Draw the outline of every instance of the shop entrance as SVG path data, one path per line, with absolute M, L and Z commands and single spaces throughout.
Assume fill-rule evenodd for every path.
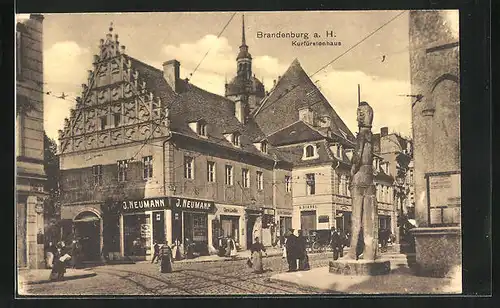
M 157 211 L 152 213 L 153 217 L 153 241 L 157 241 L 156 242 L 161 244 L 165 243 L 165 230 L 164 211 Z
M 249 214 L 247 220 L 246 232 L 247 244 L 247 248 L 248 250 L 254 241 L 254 236 L 253 231 L 256 221 L 258 217 L 257 215 L 253 215 Z
M 125 256 L 133 257 L 138 260 L 145 260 L 146 255 L 150 252 L 151 246 L 151 220 L 149 214 L 140 213 L 142 214 L 125 215 L 123 216 L 124 234 L 124 252 Z
M 202 213 L 188 212 L 187 211 L 183 213 L 184 219 L 184 245 L 186 245 L 186 240 L 194 244 L 194 252 L 200 255 L 208 255 L 208 217 L 206 213 Z
M 96 261 L 100 259 L 100 231 L 101 220 L 95 213 L 87 211 L 79 214 L 73 221 L 74 231 L 75 236 L 79 241 L 81 245 L 81 255 L 82 261 Z
M 229 216 L 221 215 L 220 218 L 221 224 L 221 228 L 223 232 L 222 235 L 224 237 L 230 237 L 234 238 L 235 242 L 239 244 L 239 217 L 237 216 Z
M 304 234 L 309 234 L 309 230 L 316 230 L 316 211 L 302 211 L 301 214 L 301 230 L 306 233 Z

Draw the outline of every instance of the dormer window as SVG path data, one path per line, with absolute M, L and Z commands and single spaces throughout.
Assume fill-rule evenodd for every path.
M 240 134 L 238 133 L 233 133 L 232 136 L 232 140 L 231 140 L 233 145 L 239 147 L 241 145 L 240 140 Z
M 189 126 L 192 130 L 194 132 L 200 136 L 205 137 L 207 137 L 207 124 L 204 120 L 200 120 L 198 121 L 194 121 L 189 123 Z
M 114 127 L 118 127 L 121 123 L 121 114 L 119 113 L 115 113 L 113 116 L 113 121 Z
M 311 159 L 315 159 L 319 157 L 317 152 L 317 148 L 316 145 L 310 144 L 304 146 L 303 156 L 302 159 L 305 160 Z
M 107 116 L 105 115 L 106 116 L 101 116 L 100 119 L 100 129 L 102 130 L 106 129 L 107 123 Z
M 206 138 L 207 134 L 207 125 L 204 121 L 200 121 L 199 123 L 198 121 L 198 134 L 201 136 L 205 136 Z
M 305 153 L 306 158 L 309 158 L 314 156 L 315 149 L 314 148 L 312 145 L 308 145 L 308 147 L 307 145 L 305 151 L 306 155 Z
M 266 141 L 262 141 L 261 144 L 261 152 L 266 153 L 268 152 L 268 145 Z

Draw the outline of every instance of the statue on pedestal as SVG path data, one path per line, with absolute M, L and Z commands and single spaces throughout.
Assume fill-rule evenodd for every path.
M 356 140 L 356 147 L 352 157 L 351 180 L 349 187 L 351 191 L 352 203 L 352 223 L 350 247 L 349 251 L 345 258 L 346 259 L 358 260 L 361 254 L 363 260 L 375 260 L 377 255 L 378 243 L 378 219 L 376 194 L 376 190 L 373 179 L 373 151 L 372 134 L 371 130 L 373 118 L 373 109 L 365 102 L 360 102 L 357 111 L 357 119 L 359 130 Z M 361 241 L 362 253 L 359 245 L 360 235 Z

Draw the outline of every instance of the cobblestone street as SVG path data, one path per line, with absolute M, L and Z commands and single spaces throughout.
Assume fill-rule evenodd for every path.
M 134 264 L 101 266 L 91 269 L 98 274 L 94 277 L 33 285 L 27 285 L 24 290 L 28 295 L 151 295 L 162 296 L 177 295 L 186 296 L 209 295 L 258 294 L 313 294 L 318 292 L 280 284 L 268 281 L 270 276 L 287 270 L 286 261 L 279 256 L 264 258 L 266 272 L 262 274 L 256 274 L 246 265 L 246 260 L 196 263 L 174 263 L 174 273 L 166 274 L 160 273 L 158 265 L 145 262 Z M 311 268 L 328 265 L 330 254 L 310 255 Z

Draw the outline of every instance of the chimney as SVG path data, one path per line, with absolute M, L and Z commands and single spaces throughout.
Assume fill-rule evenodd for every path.
M 178 93 L 180 89 L 180 62 L 176 60 L 170 60 L 163 63 L 163 75 L 165 80 L 174 92 Z
M 388 127 L 382 127 L 380 131 L 381 138 L 382 137 L 384 137 L 388 135 Z

